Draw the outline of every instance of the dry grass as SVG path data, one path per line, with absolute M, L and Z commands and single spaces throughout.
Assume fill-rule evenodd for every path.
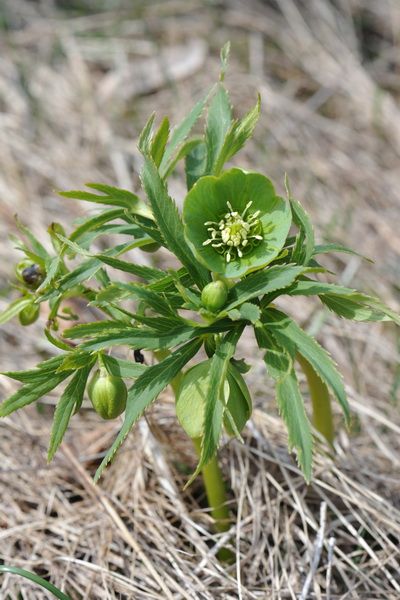
M 379 293 L 391 307 L 399 308 L 400 126 L 400 9 L 397 0 L 229 1 L 218 3 L 196 0 L 153 2 L 87 2 L 94 12 L 71 10 L 84 2 L 2 0 L 0 8 L 0 136 L 0 215 L 2 295 L 6 294 L 16 255 L 5 236 L 15 229 L 12 216 L 15 212 L 43 238 L 52 219 L 68 224 L 88 209 L 55 197 L 54 188 L 77 188 L 89 179 L 136 187 L 140 159 L 135 145 L 139 131 L 151 109 L 178 119 L 212 82 L 218 70 L 217 50 L 227 38 L 233 43 L 231 72 L 227 81 L 236 104 L 244 113 L 260 89 L 265 106 L 255 140 L 242 155 L 240 163 L 265 170 L 280 187 L 287 170 L 294 190 L 314 219 L 319 238 L 346 243 L 377 260 L 373 267 L 354 256 L 327 261 L 344 283 Z M 118 423 L 101 423 L 89 409 L 75 417 L 65 445 L 50 467 L 45 464 L 45 453 L 55 396 L 48 397 L 40 413 L 33 406 L 1 422 L 0 513 L 0 560 L 48 576 L 74 599 L 272 599 L 295 598 L 385 600 L 400 598 L 400 503 L 399 452 L 400 417 L 392 401 L 399 372 L 397 335 L 391 325 L 341 322 L 301 299 L 287 307 L 297 319 L 308 326 L 333 355 L 343 371 L 355 417 L 352 432 L 344 431 L 339 413 L 335 462 L 323 447 L 316 457 L 313 483 L 307 487 L 286 449 L 286 437 L 259 359 L 248 376 L 258 407 L 246 432 L 246 446 L 230 441 L 220 451 L 236 518 L 226 536 L 213 536 L 199 483 L 182 494 L 188 466 L 195 464 L 192 450 L 177 428 L 168 393 L 134 431 L 99 486 L 93 487 L 90 475 L 117 431 Z M 52 352 L 40 336 L 40 323 L 20 333 L 12 322 L 0 330 L 1 369 L 26 367 Z M 31 584 L 8 575 L 0 577 L 0 598 L 33 600 L 49 597 Z M 219 545 L 232 544 L 237 563 L 224 569 L 214 557 Z M 15 387 L 2 377 L 0 389 L 4 398 Z M 182 185 L 175 179 L 170 186 L 175 196 L 182 197 Z M 250 337 L 240 353 L 255 353 Z

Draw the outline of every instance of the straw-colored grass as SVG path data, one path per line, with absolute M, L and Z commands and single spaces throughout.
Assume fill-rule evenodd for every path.
M 229 38 L 232 43 L 232 60 L 227 82 L 239 112 L 249 109 L 260 89 L 264 108 L 255 139 L 242 154 L 241 165 L 265 171 L 282 191 L 285 171 L 293 189 L 315 221 L 318 240 L 343 242 L 376 260 L 374 265 L 344 254 L 325 261 L 343 283 L 378 294 L 395 309 L 399 310 L 400 134 L 400 7 L 396 0 L 227 1 L 218 3 L 196 0 L 153 2 L 67 2 L 4 0 L 0 5 L 0 170 L 1 306 L 5 305 L 17 255 L 6 235 L 15 231 L 14 212 L 44 240 L 46 229 L 54 219 L 67 226 L 90 208 L 55 196 L 54 189 L 80 188 L 85 181 L 100 181 L 137 189 L 140 158 L 135 143 L 150 110 L 177 120 L 212 83 L 218 73 L 218 48 Z M 395 382 L 400 381 L 398 333 L 391 324 L 360 324 L 337 320 L 314 303 L 298 299 L 284 307 L 318 336 L 343 371 L 354 416 L 352 431 L 345 431 L 339 410 L 335 410 L 338 432 L 335 458 L 321 443 L 316 454 L 313 483 L 307 487 L 286 447 L 287 440 L 261 360 L 249 335 L 238 353 L 256 360 L 248 378 L 257 410 L 245 433 L 246 444 L 225 440 L 220 453 L 235 516 L 229 533 L 213 536 L 199 480 L 186 492 L 181 491 L 195 459 L 191 446 L 176 424 L 171 396 L 168 390 L 135 429 L 97 487 L 92 484 L 92 473 L 119 428 L 119 422 L 103 423 L 87 406 L 73 419 L 66 441 L 51 465 L 46 464 L 46 449 L 56 395 L 47 397 L 39 410 L 32 406 L 0 422 L 0 560 L 47 576 L 74 599 L 136 599 L 240 600 L 293 598 L 388 600 L 400 598 L 400 421 Z M 27 368 L 53 352 L 39 334 L 47 316 L 43 312 L 40 322 L 22 331 L 13 322 L 0 329 L 0 369 Z M 0 598 L 7 600 L 49 598 L 42 590 L 12 575 L 0 575 Z M 220 546 L 232 545 L 237 564 L 223 567 L 214 556 Z M 0 397 L 7 397 L 15 388 L 14 383 L 1 376 Z M 181 201 L 185 189 L 177 178 L 171 182 L 171 193 Z M 147 255 L 136 253 L 135 260 L 149 260 Z M 71 9 L 87 5 L 92 11 Z

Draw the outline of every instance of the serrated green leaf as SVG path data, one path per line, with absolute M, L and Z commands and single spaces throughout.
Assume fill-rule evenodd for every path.
M 190 133 L 193 127 L 203 112 L 208 96 L 208 94 L 205 98 L 196 103 L 196 104 L 190 112 L 172 132 L 170 140 L 166 147 L 160 166 L 160 173 L 162 178 L 165 179 L 168 175 L 173 167 L 174 163 L 174 156 L 178 153 L 181 146 Z
M 176 206 L 173 200 L 171 199 L 154 163 L 150 158 L 145 156 L 145 161 L 141 176 L 144 188 L 151 204 L 157 224 L 168 247 L 189 271 L 198 285 L 202 287 L 208 282 L 210 278 L 206 269 L 198 264 L 186 242 L 183 232 L 183 225 Z
M 222 84 L 218 84 L 217 89 L 209 105 L 205 135 L 205 139 L 207 150 L 207 157 L 205 174 L 214 174 L 214 166 L 221 152 L 225 138 L 232 122 L 232 112 L 228 93 Z
M 89 364 L 94 364 L 94 362 L 96 357 L 91 354 L 93 353 L 83 351 L 79 348 L 75 349 L 76 350 L 71 350 L 67 353 L 63 355 L 63 359 L 61 363 L 56 372 L 70 371 L 74 371 L 79 370 L 85 367 Z
M 392 321 L 400 326 L 400 316 L 376 299 L 362 294 L 356 293 L 352 295 L 326 294 L 321 294 L 319 299 L 332 311 L 344 318 L 359 321 Z
M 245 302 L 240 306 L 239 311 L 242 319 L 249 321 L 253 323 L 257 322 L 260 318 L 261 312 L 258 306 L 254 304 L 249 302 Z
M 122 359 L 104 354 L 102 356 L 102 361 L 107 370 L 110 374 L 118 377 L 127 378 L 131 378 L 135 379 L 144 373 L 145 370 L 149 368 L 146 365 L 127 360 Z
M 169 119 L 166 116 L 161 123 L 158 130 L 155 134 L 150 146 L 150 154 L 153 159 L 156 166 L 159 167 L 164 154 L 165 148 L 169 137 L 170 127 Z
M 22 310 L 26 307 L 32 304 L 33 299 L 32 296 L 24 296 L 19 298 L 8 305 L 6 309 L 0 313 L 0 325 L 2 325 L 10 320 L 17 315 Z
M 53 281 L 56 277 L 63 267 L 63 260 L 61 255 L 57 255 L 46 262 L 46 275 L 43 281 L 37 289 L 35 293 L 39 294 L 49 286 L 51 285 Z
M 347 423 L 350 417 L 350 412 L 342 379 L 327 351 L 322 348 L 313 337 L 310 336 L 285 314 L 275 309 L 267 309 L 263 315 L 263 322 L 268 328 L 280 346 L 282 346 L 294 357 L 294 350 L 304 357 L 312 366 L 318 375 L 327 386 L 331 388 L 338 400 L 343 410 Z
M 304 279 L 295 282 L 286 292 L 292 296 L 299 295 L 318 295 L 323 303 L 331 310 L 340 316 L 349 319 L 360 321 L 386 321 L 391 320 L 400 326 L 400 316 L 388 307 L 377 298 L 362 293 L 350 288 L 334 284 Z
M 313 255 L 315 242 L 313 229 L 311 221 L 308 215 L 300 203 L 292 198 L 290 198 L 290 202 L 292 210 L 293 220 L 299 229 L 299 234 L 297 237 L 295 246 L 292 257 L 294 262 L 307 265 Z
M 95 277 L 102 268 L 102 261 L 95 257 L 92 257 L 82 262 L 74 269 L 59 279 L 57 283 L 57 288 L 43 295 L 42 300 L 45 300 L 67 291 L 74 287 Z M 106 255 L 107 256 L 115 257 L 143 244 L 143 240 L 140 239 L 136 241 L 119 245 L 104 252 L 102 256 Z M 83 248 L 79 250 L 83 253 Z
M 138 265 L 134 263 L 129 262 L 118 259 L 102 254 L 97 254 L 96 258 L 102 262 L 112 267 L 121 271 L 130 273 L 139 277 L 146 280 L 158 280 L 164 278 L 166 274 L 165 271 L 143 265 Z
M 138 196 L 129 191 L 104 184 L 92 183 L 85 183 L 86 187 L 102 192 L 103 195 L 95 194 L 91 192 L 76 190 L 57 192 L 62 196 L 68 198 L 82 200 L 100 204 L 108 205 L 132 209 L 140 200 Z
M 89 232 L 95 230 L 99 227 L 116 219 L 122 219 L 125 214 L 125 209 L 121 208 L 115 209 L 107 209 L 103 211 L 99 214 L 84 219 L 79 225 L 71 234 L 69 237 L 70 240 L 76 242 L 83 236 Z
M 310 423 L 307 417 L 304 407 L 304 402 L 299 387 L 295 372 L 293 368 L 285 377 L 277 381 L 276 386 L 276 394 L 279 411 L 286 424 L 288 431 L 288 435 L 289 449 L 296 449 L 297 453 L 298 463 L 303 472 L 305 478 L 308 483 L 310 482 L 312 473 L 312 463 L 313 441 Z
M 154 220 L 139 214 L 134 215 L 129 215 L 130 221 L 135 224 L 141 229 L 143 233 L 147 235 L 155 242 L 167 248 L 165 241 L 162 236 L 160 231 Z
M 186 155 L 185 160 L 185 168 L 187 189 L 190 190 L 199 178 L 206 172 L 207 156 L 207 147 L 204 141 L 199 140 L 190 150 Z
M 38 378 L 33 382 L 26 384 L 10 397 L 0 404 L 0 417 L 4 417 L 25 406 L 35 401 L 43 396 L 56 387 L 63 381 L 71 375 L 70 370 L 59 374 L 51 373 L 51 377 L 48 373 L 43 373 L 43 378 Z
M 25 383 L 31 383 L 45 379 L 50 374 L 55 372 L 61 364 L 65 355 L 61 354 L 40 363 L 33 369 L 22 371 L 9 371 L 1 372 L 1 374 L 18 381 Z
M 145 372 L 138 378 L 128 392 L 127 406 L 123 425 L 116 439 L 97 470 L 94 478 L 97 482 L 104 469 L 112 459 L 133 426 L 149 406 L 182 369 L 193 356 L 197 353 L 202 343 L 196 340 L 190 342 L 177 350 L 167 358 L 161 362 L 153 366 L 147 368 Z
M 230 359 L 232 358 L 236 348 L 237 343 L 244 329 L 244 324 L 227 333 L 221 342 L 211 360 L 209 380 L 209 385 L 204 420 L 204 435 L 202 439 L 200 459 L 195 471 L 186 485 L 185 488 L 192 482 L 202 469 L 211 459 L 217 450 L 222 429 L 224 410 L 224 388 Z
M 225 163 L 237 153 L 244 145 L 248 139 L 252 136 L 260 114 L 261 101 L 259 95 L 257 102 L 254 108 L 249 111 L 241 120 L 237 120 L 233 122 L 228 133 L 227 134 L 222 148 L 215 162 L 214 173 L 216 175 L 220 174 Z
M 153 127 L 155 119 L 155 113 L 153 112 L 150 116 L 143 129 L 139 137 L 138 143 L 138 147 L 141 152 L 146 153 L 150 153 L 150 148 L 152 136 Z
M 330 253 L 344 253 L 360 257 L 371 263 L 375 262 L 373 260 L 357 252 L 352 249 L 341 244 L 335 243 L 329 243 L 327 244 L 315 245 L 313 254 L 314 256 L 319 254 Z
M 107 290 L 111 292 L 111 289 L 120 290 L 124 294 L 116 297 L 123 298 L 132 298 L 144 302 L 147 307 L 151 308 L 159 314 L 169 316 L 176 315 L 172 307 L 168 302 L 165 295 L 161 294 L 160 292 L 156 292 L 148 287 L 141 284 L 129 283 L 114 283 L 111 287 L 99 293 L 97 297 L 100 302 L 104 301 L 105 298 L 110 299 L 110 295 L 106 296 Z
M 31 245 L 33 252 L 44 262 L 51 257 L 45 248 L 34 235 L 32 231 L 20 221 L 17 215 L 15 218 L 17 226 L 20 232 L 24 234 L 29 241 Z
M 87 365 L 76 373 L 65 389 L 58 403 L 55 411 L 52 429 L 48 451 L 48 462 L 50 462 L 61 443 L 75 407 L 81 404 L 83 397 L 86 384 L 92 365 Z
M 224 312 L 230 310 L 251 299 L 289 286 L 304 270 L 302 266 L 285 265 L 283 266 L 274 266 L 251 274 L 232 287 L 229 293 L 227 306 L 224 308 Z
M 153 350 L 171 348 L 195 338 L 201 335 L 200 328 L 193 328 L 186 326 L 182 326 L 169 333 L 157 334 L 155 331 L 142 328 L 136 328 L 132 327 L 129 331 L 124 330 L 120 331 L 115 330 L 103 336 L 98 336 L 94 339 L 83 343 L 80 348 L 87 351 L 96 351 L 107 348 L 120 345 L 126 345 L 136 349 L 142 349 Z
M 221 50 L 220 55 L 221 64 L 220 73 L 220 81 L 223 81 L 225 77 L 226 71 L 228 67 L 228 66 L 230 51 L 231 46 L 230 41 L 229 41 L 224 44 L 224 45 Z
M 63 335 L 65 338 L 72 339 L 81 339 L 89 336 L 104 335 L 104 333 L 123 330 L 130 331 L 132 327 L 131 323 L 128 323 L 116 320 L 108 321 L 110 320 L 104 320 L 100 321 L 92 322 L 82 324 L 78 324 L 63 331 Z

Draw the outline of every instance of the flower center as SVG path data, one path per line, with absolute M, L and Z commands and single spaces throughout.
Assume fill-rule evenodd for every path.
M 241 258 L 259 243 L 263 239 L 261 222 L 259 218 L 260 211 L 246 214 L 253 202 L 249 201 L 241 214 L 233 210 L 231 203 L 227 202 L 228 211 L 219 222 L 209 221 L 204 223 L 210 236 L 207 240 L 203 242 L 203 246 L 210 245 L 214 248 L 221 254 L 223 254 L 227 263 L 237 258 Z

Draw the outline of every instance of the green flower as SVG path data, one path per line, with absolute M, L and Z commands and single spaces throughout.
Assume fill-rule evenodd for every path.
M 210 270 L 230 278 L 237 278 L 248 272 L 267 265 L 278 255 L 284 244 L 291 224 L 291 212 L 289 203 L 277 196 L 270 180 L 261 174 L 243 171 L 234 167 L 219 177 L 205 176 L 198 180 L 186 197 L 183 210 L 183 218 L 185 226 L 185 236 L 196 257 Z

